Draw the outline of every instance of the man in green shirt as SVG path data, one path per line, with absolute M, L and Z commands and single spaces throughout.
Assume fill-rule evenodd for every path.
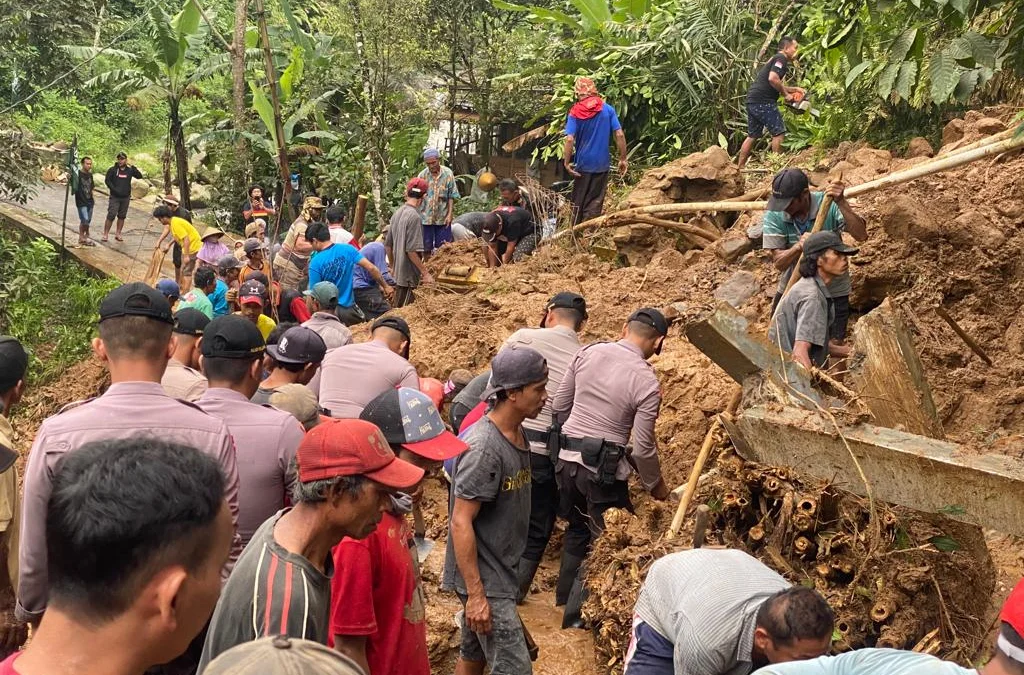
M 212 320 L 213 316 L 213 305 L 208 296 L 215 291 L 217 279 L 214 269 L 209 267 L 201 267 L 195 271 L 193 278 L 193 287 L 181 297 L 177 309 L 193 308 L 201 312 Z

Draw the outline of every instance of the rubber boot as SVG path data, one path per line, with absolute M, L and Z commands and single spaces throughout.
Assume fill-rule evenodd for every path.
M 556 586 L 555 601 L 555 606 L 561 606 L 565 605 L 569 598 L 572 588 L 585 557 L 569 554 L 564 549 L 561 557 L 559 574 Z
M 529 560 L 525 558 L 521 558 L 518 568 L 518 592 L 516 600 L 518 605 L 524 604 L 526 598 L 529 593 L 535 575 L 540 564 L 540 561 Z
M 583 574 L 581 570 L 574 581 L 564 609 L 562 625 L 562 629 L 573 628 L 585 629 L 586 626 L 582 616 L 582 606 L 588 595 L 587 590 L 583 582 Z

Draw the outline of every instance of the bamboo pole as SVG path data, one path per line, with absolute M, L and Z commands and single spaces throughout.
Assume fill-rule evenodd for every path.
M 831 195 L 825 194 L 819 207 L 815 221 L 809 234 L 813 234 L 821 231 L 827 218 L 830 209 L 834 201 Z M 794 264 L 786 287 L 783 293 L 783 298 L 792 289 L 799 277 L 799 267 L 804 257 L 802 250 L 800 255 Z M 776 312 L 781 302 L 776 305 Z
M 1005 139 L 966 151 L 938 158 L 901 171 L 890 173 L 872 181 L 848 188 L 845 193 L 847 197 L 852 198 L 959 167 L 1012 150 L 1024 147 L 1024 136 Z M 558 233 L 538 244 L 543 245 L 588 229 L 604 228 L 628 223 L 634 216 L 643 215 L 674 216 L 690 213 L 763 211 L 767 209 L 767 201 L 753 201 L 741 202 L 718 201 L 714 202 L 697 202 L 644 206 L 611 213 L 590 220 Z
M 630 223 L 640 223 L 649 224 L 679 232 L 685 236 L 690 243 L 702 249 L 714 242 L 717 238 L 707 231 L 692 225 L 645 216 L 638 216 L 630 219 Z
M 943 307 L 940 306 L 935 308 L 936 314 L 946 322 L 971 350 L 990 366 L 994 363 L 991 359 L 981 347 L 970 335 L 966 333 L 952 317 Z
M 1016 127 L 995 134 L 962 146 L 952 148 L 944 151 L 940 151 L 936 156 L 938 158 L 946 157 L 955 155 L 975 149 L 979 147 L 983 147 L 1002 140 L 1010 138 L 1016 133 Z

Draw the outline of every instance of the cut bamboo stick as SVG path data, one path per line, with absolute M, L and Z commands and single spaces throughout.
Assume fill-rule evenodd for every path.
M 943 307 L 940 306 L 935 309 L 936 314 L 946 322 L 967 345 L 971 350 L 990 366 L 993 365 L 993 361 L 975 340 L 961 328 L 957 322 L 953 319 Z
M 845 193 L 848 198 L 852 198 L 966 165 L 979 160 L 1024 147 L 1024 135 L 1016 137 L 1007 138 L 976 148 L 937 158 L 910 168 L 884 175 L 872 181 L 848 188 Z M 695 202 L 644 206 L 611 213 L 590 220 L 560 232 L 540 242 L 539 246 L 591 229 L 603 228 L 627 224 L 632 217 L 640 215 L 675 216 L 689 213 L 762 211 L 767 209 L 767 201 L 732 202 L 723 200 L 714 202 Z
M 948 150 L 939 152 L 935 157 L 947 157 L 969 151 L 979 147 L 983 147 L 1002 140 L 1012 137 L 1016 132 L 1016 127 L 1007 130 L 958 147 L 954 147 Z

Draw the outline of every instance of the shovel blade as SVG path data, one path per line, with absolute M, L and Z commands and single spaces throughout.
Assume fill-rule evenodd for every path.
M 414 536 L 414 542 L 419 562 L 422 563 L 434 548 L 435 546 L 435 541 L 422 536 Z

